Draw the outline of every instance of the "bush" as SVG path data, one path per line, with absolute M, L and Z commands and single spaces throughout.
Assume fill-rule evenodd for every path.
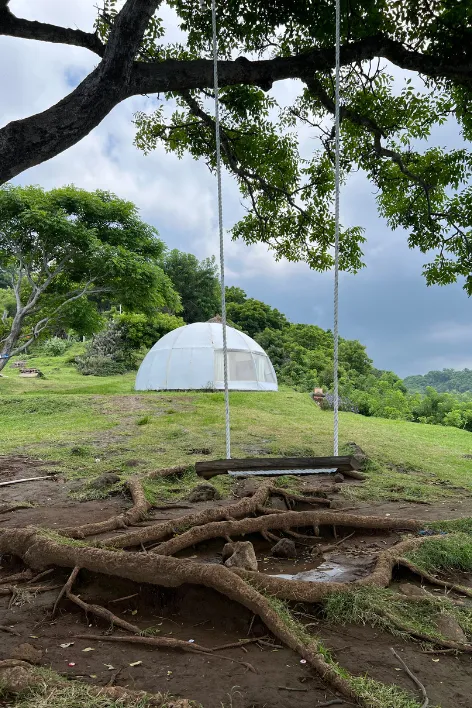
M 116 361 L 109 356 L 99 355 L 85 355 L 81 357 L 77 357 L 77 368 L 82 375 L 105 376 L 120 375 L 126 373 L 129 367 L 126 366 L 124 362 Z
M 45 341 L 41 348 L 41 350 L 44 355 L 54 357 L 62 355 L 71 345 L 70 341 L 55 336 Z

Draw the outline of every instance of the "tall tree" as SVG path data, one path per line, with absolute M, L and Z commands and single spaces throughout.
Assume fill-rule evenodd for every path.
M 0 270 L 9 280 L 16 301 L 15 311 L 4 319 L 0 345 L 0 371 L 10 357 L 24 351 L 44 332 L 58 324 L 68 310 L 74 309 L 75 304 L 97 294 L 118 298 L 128 308 L 146 312 L 163 306 L 180 309 L 180 300 L 169 279 L 159 266 L 165 247 L 158 238 L 155 229 L 140 220 L 134 205 L 106 192 L 89 193 L 71 186 L 46 192 L 38 187 L 6 187 L 0 190 Z
M 183 309 L 181 315 L 187 324 L 205 321 L 219 313 L 221 306 L 220 286 L 215 258 L 209 258 L 199 261 L 193 254 L 181 252 L 175 249 L 166 254 L 163 263 L 164 271 L 169 277 L 180 296 Z
M 470 229 L 472 155 L 467 147 L 472 135 L 472 0 L 433 2 L 413 0 L 341 0 L 341 27 L 343 178 L 352 170 L 363 170 L 376 190 L 379 210 L 391 226 L 407 229 L 410 246 L 431 256 L 423 269 L 428 283 L 450 283 L 463 276 L 467 293 L 472 293 L 472 249 Z M 306 260 L 316 270 L 331 267 L 334 230 L 332 211 L 333 186 L 334 42 L 334 2 L 249 0 L 245 3 L 218 2 L 221 101 L 222 155 L 225 167 L 235 176 L 249 211 L 232 233 L 248 242 L 264 241 L 281 257 Z M 55 156 L 86 136 L 118 103 L 133 95 L 158 94 L 155 113 L 137 115 L 137 145 L 147 151 L 162 143 L 180 155 L 186 150 L 215 169 L 214 121 L 208 106 L 214 77 L 211 56 L 211 16 L 209 0 L 169 0 L 186 39 L 184 46 L 166 43 L 160 0 L 125 0 L 118 12 L 118 0 L 104 0 L 93 32 L 18 18 L 9 9 L 9 0 L 0 0 L 0 32 L 9 36 L 79 46 L 98 55 L 97 67 L 66 97 L 41 113 L 11 122 L 0 130 L 0 180 L 7 181 L 27 168 Z M 341 268 L 355 271 L 362 264 L 362 229 L 344 228 L 341 235 Z M 448 119 L 455 120 L 467 146 L 446 151 L 428 141 L 433 129 Z M 269 91 L 275 82 L 294 79 L 299 93 L 289 107 L 279 107 Z M 300 156 L 297 132 L 300 126 L 310 126 L 315 148 L 312 157 Z M 175 109 L 166 123 L 165 101 Z M 398 70 L 393 78 L 391 66 L 404 71 L 402 86 Z

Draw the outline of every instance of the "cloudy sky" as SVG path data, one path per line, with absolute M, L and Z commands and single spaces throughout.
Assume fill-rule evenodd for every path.
M 342 274 L 340 281 L 340 332 L 343 337 L 358 339 L 365 344 L 376 366 L 396 371 L 400 375 L 424 373 L 431 369 L 472 367 L 472 306 L 460 285 L 427 288 L 421 274 L 424 257 L 407 249 L 405 233 L 391 231 L 377 213 L 372 189 L 362 175 L 356 175 L 342 191 L 342 220 L 344 224 L 362 225 L 366 231 L 365 260 L 367 267 L 356 276 Z M 15 182 L 23 184 L 39 184 L 46 188 L 72 183 L 86 189 L 105 188 L 136 203 L 144 219 L 155 225 L 169 247 L 190 251 L 200 258 L 217 253 L 218 247 L 215 181 L 203 163 L 187 158 L 180 160 L 160 149 L 146 157 L 133 146 L 134 130 L 131 119 L 137 110 L 152 109 L 154 100 L 136 97 L 121 104 L 86 138 L 63 154 L 22 174 Z M 45 109 L 68 93 L 96 63 L 96 57 L 83 49 L 0 37 L 0 88 L 2 99 L 2 124 Z M 227 242 L 227 282 L 244 288 L 248 294 L 280 309 L 293 321 L 313 323 L 329 329 L 332 325 L 332 274 L 311 272 L 304 264 L 276 263 L 264 246 L 247 247 L 240 243 Z M 87 30 L 92 28 L 96 0 L 11 0 L 10 8 L 19 16 Z M 224 178 L 225 224 L 229 229 L 243 214 L 237 191 L 230 177 Z M 443 146 L 457 146 L 459 139 L 456 126 L 450 125 L 434 138 Z M 276 97 L 285 103 L 297 92 L 293 83 L 285 82 L 275 87 Z M 170 42 L 179 38 L 172 14 L 166 10 Z

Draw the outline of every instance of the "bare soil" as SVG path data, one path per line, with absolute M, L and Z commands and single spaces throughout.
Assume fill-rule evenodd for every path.
M 16 635 L 0 631 L 0 659 L 7 659 L 18 645 L 27 641 L 43 651 L 42 664 L 70 677 L 77 677 L 97 685 L 105 685 L 117 670 L 116 684 L 137 690 L 167 692 L 199 702 L 206 708 L 263 708 L 314 708 L 319 703 L 337 697 L 294 651 L 280 646 L 257 617 L 245 608 L 210 589 L 188 584 L 172 590 L 81 571 L 73 590 L 85 602 L 98 604 L 143 629 L 153 627 L 157 636 L 172 637 L 212 648 L 246 639 L 263 639 L 263 643 L 223 650 L 220 654 L 252 665 L 254 672 L 237 663 L 207 656 L 122 643 L 80 639 L 76 635 L 106 635 L 110 628 L 105 621 L 85 614 L 68 600 L 63 601 L 54 621 L 50 613 L 59 590 L 29 594 L 24 583 L 16 596 L 0 596 L 0 625 L 13 629 Z M 297 606 L 305 623 L 331 650 L 340 664 L 355 674 L 364 674 L 390 685 L 394 683 L 417 695 L 417 689 L 389 651 L 393 645 L 427 689 L 431 704 L 449 708 L 471 707 L 472 654 L 423 654 L 420 643 L 406 642 L 367 626 L 333 626 L 320 619 L 312 606 Z M 124 496 L 80 503 L 68 497 L 75 484 L 57 474 L 56 478 L 0 488 L 0 528 L 23 528 L 29 524 L 52 528 L 104 520 L 131 506 Z M 322 559 L 316 557 L 316 546 L 336 543 L 351 532 L 343 528 L 317 539 L 301 541 L 295 559 L 275 559 L 270 556 L 270 544 L 257 535 L 244 537 L 254 543 L 260 571 L 272 575 L 296 575 L 313 572 L 324 573 L 340 568 L 345 574 L 342 581 L 357 578 L 368 572 L 379 548 L 388 548 L 400 540 L 400 533 L 359 530 Z M 432 519 L 472 516 L 472 500 L 465 498 L 424 505 L 406 503 L 354 504 L 365 515 Z M 55 468 L 27 458 L 0 458 L 0 481 L 43 474 Z M 181 552 L 180 557 L 198 557 L 200 562 L 220 563 L 224 539 L 216 539 Z M 188 514 L 188 509 L 152 510 L 146 524 Z M 0 579 L 25 568 L 17 558 L 3 557 L 0 569 Z M 41 582 L 62 586 L 70 572 L 58 568 Z M 3 512 L 2 508 L 24 502 L 34 503 L 34 507 Z M 418 579 L 404 570 L 394 579 L 418 583 Z M 195 511 L 224 503 L 219 501 L 193 504 Z M 470 578 L 461 577 L 462 584 L 472 584 Z M 130 636 L 116 630 L 113 636 Z

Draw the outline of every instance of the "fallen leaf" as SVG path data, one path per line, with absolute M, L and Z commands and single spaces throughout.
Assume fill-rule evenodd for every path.
M 95 649 L 91 647 L 87 647 L 83 649 L 82 652 L 87 652 L 94 651 Z
M 68 665 L 69 667 L 73 667 L 77 664 L 74 662 L 69 662 Z
M 93 674 L 89 675 L 90 678 L 96 679 L 97 677 L 97 675 Z
M 59 645 L 62 648 L 67 648 L 73 645 L 74 643 L 75 642 L 72 642 L 68 643 L 63 643 Z
M 133 662 L 128 665 L 132 667 L 138 666 L 142 664 L 142 661 L 135 661 L 137 662 Z
M 301 659 L 300 662 L 301 664 L 305 664 L 308 662 L 304 659 Z
M 432 661 L 437 663 L 438 662 L 440 661 L 438 658 L 434 659 L 433 657 Z
M 29 635 L 30 638 L 38 639 L 39 637 L 36 635 Z
M 189 643 L 193 643 L 196 641 L 193 639 L 189 639 L 188 641 Z
M 137 610 L 136 609 L 131 612 L 132 615 L 136 615 L 137 614 Z
M 109 664 L 104 664 L 104 666 L 106 666 L 108 670 L 114 670 L 115 667 L 113 665 Z

